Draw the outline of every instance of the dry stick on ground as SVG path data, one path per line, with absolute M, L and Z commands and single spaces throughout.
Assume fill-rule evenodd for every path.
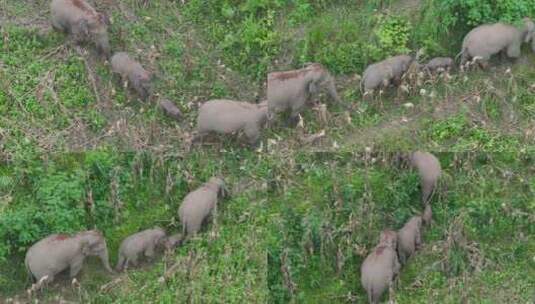
M 100 287 L 100 292 L 107 292 L 109 291 L 123 281 L 123 277 L 119 277 L 112 280 L 112 281 L 105 284 Z
M 296 284 L 292 281 L 290 272 L 289 267 L 287 264 L 288 251 L 286 250 L 285 249 L 280 258 L 281 260 L 281 272 L 283 273 L 283 277 L 285 285 L 289 292 L 292 298 L 294 297 L 296 290 Z

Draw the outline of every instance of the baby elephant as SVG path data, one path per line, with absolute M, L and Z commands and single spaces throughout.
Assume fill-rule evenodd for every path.
M 110 48 L 107 31 L 109 24 L 109 20 L 105 15 L 97 13 L 93 7 L 83 0 L 53 0 L 50 7 L 52 18 L 52 25 L 54 29 L 71 34 L 75 40 L 80 42 L 85 41 L 94 41 L 99 52 L 109 58 L 111 53 Z
M 121 75 L 122 80 L 124 81 L 128 80 L 141 99 L 146 100 L 150 94 L 151 88 L 151 74 L 147 71 L 136 61 L 130 58 L 126 52 L 119 52 L 112 55 L 111 61 L 112 71 Z
M 420 247 L 421 243 L 421 235 L 422 217 L 418 216 L 413 216 L 398 232 L 398 241 L 397 248 L 401 264 L 405 264 L 408 258 Z
M 448 71 L 453 67 L 454 63 L 453 59 L 449 57 L 438 57 L 431 59 L 424 67 L 424 68 L 427 72 L 431 74 L 432 73 L 442 71 Z
M 396 250 L 397 244 L 397 235 L 395 231 L 388 230 L 384 230 L 381 234 L 379 243 L 364 261 L 361 267 L 361 282 L 368 295 L 369 303 L 379 303 L 381 296 L 385 290 L 392 286 L 395 276 L 399 273 L 400 267 Z
M 413 61 L 413 57 L 406 55 L 400 55 L 388 58 L 380 62 L 368 66 L 364 72 L 361 82 L 361 88 L 366 92 L 372 91 L 378 88 L 385 88 L 393 83 L 399 83 L 403 75 L 409 68 Z
M 422 202 L 425 207 L 428 204 L 432 194 L 436 186 L 438 180 L 441 174 L 441 167 L 439 161 L 433 154 L 426 152 L 417 151 L 410 154 L 410 159 L 411 165 L 417 169 L 419 173 L 421 181 L 422 195 Z
M 219 198 L 223 197 L 225 194 L 225 183 L 221 178 L 213 177 L 210 180 L 197 189 L 189 193 L 184 199 L 178 211 L 178 214 L 183 227 L 182 232 L 186 239 L 196 234 L 200 229 L 202 224 L 205 220 L 212 212 L 216 207 Z
M 210 100 L 201 105 L 197 119 L 197 128 L 198 134 L 193 140 L 200 140 L 210 132 L 222 134 L 230 134 L 243 131 L 247 137 L 251 145 L 256 145 L 259 139 L 261 130 L 267 121 L 268 107 L 265 101 L 259 104 L 254 104 L 229 100 Z
M 165 231 L 158 227 L 149 229 L 133 234 L 122 241 L 119 250 L 118 261 L 115 270 L 120 271 L 127 267 L 130 262 L 136 267 L 138 263 L 138 258 L 140 254 L 144 254 L 147 258 L 153 258 L 156 247 L 165 245 L 167 240 Z

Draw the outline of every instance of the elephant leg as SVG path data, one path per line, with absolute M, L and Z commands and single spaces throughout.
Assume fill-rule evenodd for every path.
M 154 256 L 154 249 L 155 251 L 154 245 L 149 245 L 144 252 L 144 255 L 151 260 Z
M 82 267 L 84 258 L 83 259 L 83 255 L 80 255 L 80 257 L 77 257 L 71 261 L 70 266 L 70 277 L 72 278 L 76 276 L 78 274 Z
M 520 45 L 516 46 L 518 45 L 511 44 L 513 45 L 508 46 L 506 52 L 507 56 L 510 58 L 516 58 L 520 57 L 521 53 Z
M 199 133 L 194 136 L 193 137 L 191 142 L 194 143 L 202 142 L 204 138 L 207 134 L 207 132 L 197 132 Z
M 400 261 L 401 265 L 405 265 L 406 263 L 407 257 L 404 252 L 399 252 L 399 263 Z
M 129 258 L 127 258 L 126 265 L 129 265 L 127 264 L 132 263 L 132 265 L 136 266 L 137 268 L 138 264 L 138 258 L 137 254 Z
M 187 232 L 188 230 L 188 235 L 193 236 L 194 236 L 200 231 L 202 223 L 202 221 L 195 221 L 188 223 Z
M 256 125 L 249 125 L 245 127 L 245 133 L 249 141 L 250 145 L 254 147 L 255 146 L 258 144 L 259 136 L 260 138 L 259 132 L 260 134 L 259 130 Z

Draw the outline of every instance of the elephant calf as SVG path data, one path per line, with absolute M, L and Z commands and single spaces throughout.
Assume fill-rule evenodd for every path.
M 130 58 L 126 52 L 118 52 L 113 55 L 111 59 L 112 71 L 121 75 L 122 80 L 124 81 L 128 80 L 141 99 L 146 100 L 150 94 L 151 86 L 151 77 L 150 73 L 143 68 L 138 62 Z
M 111 52 L 108 37 L 107 28 L 109 25 L 109 20 L 105 15 L 98 13 L 85 0 L 53 0 L 50 6 L 52 18 L 52 25 L 54 29 L 70 34 L 75 40 L 80 42 L 85 41 L 91 41 L 95 42 L 98 51 L 109 59 Z
M 454 63 L 453 59 L 449 57 L 438 57 L 431 59 L 423 68 L 429 73 L 437 72 L 441 69 L 445 71 L 448 71 L 453 67 Z
M 318 94 L 320 89 L 325 88 L 330 96 L 336 103 L 341 104 L 341 101 L 337 93 L 334 78 L 324 66 L 318 63 L 312 63 L 304 68 L 296 70 L 269 73 L 267 79 L 267 94 L 270 120 L 276 113 L 291 110 L 290 121 L 296 121 L 300 112 L 308 101 L 314 96 Z
M 385 290 L 392 286 L 395 276 L 399 273 L 400 267 L 396 250 L 397 244 L 397 235 L 395 231 L 388 230 L 384 230 L 381 234 L 379 243 L 369 255 L 365 259 L 361 267 L 361 282 L 368 295 L 369 303 L 379 303 L 381 296 Z
M 398 238 L 397 247 L 399 257 L 401 264 L 405 264 L 408 258 L 420 247 L 421 243 L 421 236 L 422 216 L 414 216 L 399 230 L 397 234 Z
M 413 152 L 410 156 L 411 165 L 417 169 L 419 173 L 421 181 L 422 195 L 422 201 L 424 206 L 428 204 L 432 194 L 436 186 L 438 180 L 441 174 L 441 168 L 439 160 L 431 153 L 418 151 L 417 152 Z
M 151 258 L 154 256 L 155 250 L 158 246 L 164 246 L 166 243 L 166 234 L 164 230 L 158 227 L 145 230 L 132 235 L 123 240 L 119 248 L 118 261 L 115 270 L 120 271 L 128 267 L 128 263 L 132 263 L 136 267 L 138 263 L 138 258 L 140 254 L 144 254 L 146 257 Z
M 225 183 L 221 178 L 213 177 L 210 180 L 197 189 L 189 193 L 184 199 L 178 211 L 179 218 L 182 224 L 182 234 L 186 239 L 198 233 L 203 223 L 216 207 L 219 198 L 224 196 L 225 192 Z
M 388 86 L 392 83 L 399 83 L 402 77 L 409 68 L 413 61 L 413 57 L 406 55 L 400 55 L 388 58 L 380 62 L 370 65 L 365 70 L 361 82 L 361 88 L 366 92 L 372 91 L 379 88 L 384 88 Z
M 266 103 L 254 104 L 229 100 L 210 100 L 201 105 L 197 119 L 197 128 L 198 134 L 195 138 L 195 140 L 201 139 L 206 135 L 211 132 L 223 134 L 230 134 L 243 131 L 248 139 L 251 145 L 255 145 L 258 141 L 260 136 L 260 132 L 267 120 L 268 109 Z
M 70 271 L 70 278 L 75 277 L 82 268 L 84 260 L 87 256 L 98 256 L 101 260 L 103 265 L 109 272 L 113 272 L 109 264 L 107 247 L 105 238 L 101 232 L 96 230 L 91 230 L 78 233 L 74 235 L 58 234 L 53 234 L 37 242 L 28 249 L 25 259 L 25 266 L 32 277 L 39 281 L 45 277 L 44 282 L 48 283 L 53 281 L 55 276 L 68 268 Z

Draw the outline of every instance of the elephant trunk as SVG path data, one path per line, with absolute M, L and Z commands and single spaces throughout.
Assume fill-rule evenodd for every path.
M 329 81 L 327 89 L 328 89 L 328 93 L 329 95 L 335 102 L 340 104 L 341 102 L 341 100 L 338 95 L 335 84 L 334 79 L 331 78 Z
M 110 46 L 107 32 L 104 30 L 102 31 L 96 35 L 96 38 L 95 43 L 99 52 L 105 56 L 106 58 L 110 58 L 111 54 L 111 50 Z
M 106 247 L 99 255 L 99 257 L 103 265 L 108 272 L 113 273 L 113 271 L 111 267 L 110 268 L 109 260 L 108 251 Z

